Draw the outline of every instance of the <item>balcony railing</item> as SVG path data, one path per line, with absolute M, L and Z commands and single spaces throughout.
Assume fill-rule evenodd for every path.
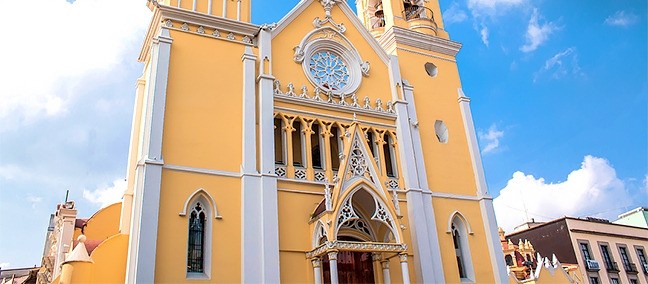
M 617 263 L 618 262 L 607 262 L 605 263 L 606 269 L 609 272 L 614 272 L 618 273 L 620 271 L 618 266 Z
M 632 263 L 624 263 L 624 270 L 629 274 L 638 274 L 638 270 L 636 264 Z
M 588 259 L 587 261 L 586 259 L 586 269 L 589 271 L 596 271 L 600 270 L 600 268 L 599 263 L 595 260 Z

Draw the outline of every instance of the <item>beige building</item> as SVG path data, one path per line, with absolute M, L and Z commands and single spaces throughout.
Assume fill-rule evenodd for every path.
M 534 227 L 510 234 L 507 238 L 513 240 L 523 239 L 532 242 L 536 251 L 544 255 L 555 254 L 563 264 L 574 264 L 579 266 L 584 283 L 598 284 L 637 283 L 648 283 L 648 266 L 646 256 L 646 250 L 648 246 L 648 229 L 612 223 L 607 220 L 588 217 L 584 219 L 568 217 L 564 217 Z

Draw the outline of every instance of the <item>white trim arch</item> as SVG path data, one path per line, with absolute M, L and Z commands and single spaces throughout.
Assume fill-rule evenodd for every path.
M 190 251 L 191 233 L 191 212 L 200 204 L 200 208 L 205 215 L 205 219 L 201 245 L 202 245 L 201 258 L 202 271 L 185 271 L 187 279 L 202 279 L 206 280 L 211 279 L 212 264 L 213 220 L 211 216 L 216 216 L 216 208 L 213 199 L 204 189 L 199 189 L 190 196 L 185 203 L 184 210 L 179 214 L 187 221 L 186 224 L 187 239 L 183 239 L 185 242 L 186 251 Z M 189 258 L 185 259 L 187 268 L 189 266 Z
M 188 209 L 193 200 L 198 198 L 201 196 L 203 196 L 205 200 L 209 205 L 211 213 L 214 217 L 216 219 L 222 219 L 222 216 L 219 215 L 218 212 L 215 200 L 214 199 L 209 193 L 202 188 L 199 188 L 199 189 L 192 193 L 185 202 L 182 210 L 179 214 L 179 216 L 186 216 L 187 214 Z
M 454 247 L 459 269 L 463 270 L 463 275 L 459 271 L 461 283 L 465 282 L 472 283 L 476 280 L 475 276 L 475 272 L 473 264 L 473 260 L 471 255 L 470 244 L 468 237 L 469 233 L 471 235 L 470 227 L 465 218 L 460 212 L 456 211 L 451 215 L 450 222 L 450 230 L 449 232 L 452 239 L 452 243 Z
M 452 224 L 455 218 L 458 218 L 462 223 L 463 224 L 468 235 L 474 235 L 474 232 L 473 232 L 469 223 L 465 217 L 462 213 L 458 211 L 454 211 L 450 216 L 448 220 L 447 229 L 446 233 L 451 234 L 452 232 Z
M 361 190 L 363 190 L 369 194 L 373 199 L 375 208 L 373 212 L 365 212 L 372 216 L 365 221 L 375 221 L 384 224 L 391 232 L 396 243 L 401 243 L 401 237 L 398 230 L 399 226 L 390 207 L 385 202 L 376 192 L 362 185 L 360 185 L 349 191 L 342 204 L 348 203 L 353 207 L 352 203 L 354 195 Z M 339 216 L 345 207 L 341 206 L 337 211 L 334 219 L 336 223 L 335 225 L 334 240 L 338 238 L 340 229 L 345 222 L 352 220 L 360 219 L 358 215 L 355 212 L 353 208 L 351 208 L 351 218 L 345 218 L 340 223 Z M 376 232 L 375 228 L 370 228 L 374 233 Z M 374 237 L 379 238 L 376 234 Z M 374 240 L 378 242 L 378 239 Z
M 320 220 L 318 220 L 313 233 L 312 243 L 312 247 L 315 248 L 322 244 L 320 244 L 320 239 L 324 236 L 328 242 L 330 240 L 329 239 L 325 224 Z

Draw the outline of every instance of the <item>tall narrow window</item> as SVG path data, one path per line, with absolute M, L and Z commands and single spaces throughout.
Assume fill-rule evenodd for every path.
M 339 143 L 339 131 L 337 127 L 332 125 L 331 129 L 330 144 L 332 168 L 333 171 L 338 171 L 340 162 L 339 157 L 340 150 Z
M 321 135 L 321 131 L 319 126 L 316 121 L 314 124 L 313 122 L 312 130 L 314 134 L 315 135 L 311 137 L 311 148 L 312 146 L 311 153 L 312 161 L 313 165 L 312 165 L 314 169 L 322 169 L 322 155 L 320 139 Z
M 580 243 L 580 247 L 584 257 L 586 261 L 591 260 L 591 257 L 588 245 L 587 243 Z
M 283 133 L 282 124 L 283 126 L 282 119 L 280 118 L 275 118 L 274 121 L 274 131 L 275 153 L 275 164 L 284 164 L 284 156 L 283 151 L 284 147 L 283 138 L 282 131 Z
M 188 253 L 187 268 L 187 272 L 192 273 L 204 273 L 205 235 L 205 229 L 206 215 L 203 209 L 203 205 L 198 201 L 190 213 L 189 228 Z
M 611 258 L 608 246 L 606 245 L 600 245 L 603 258 L 607 269 L 610 270 L 614 270 L 612 258 Z
M 640 264 L 643 266 L 644 272 L 644 273 L 648 274 L 648 263 L 646 258 L 645 253 L 643 248 L 636 248 L 636 249 Z
M 462 280 L 470 281 L 474 281 L 475 278 L 474 269 L 472 265 L 472 260 L 468 240 L 468 230 L 465 221 L 460 214 L 456 214 L 451 220 L 451 231 L 459 275 Z
M 301 122 L 297 118 L 293 123 L 292 142 L 293 164 L 293 166 L 299 167 L 303 167 L 302 144 L 302 129 Z
M 389 136 L 386 132 L 383 137 L 385 144 L 383 144 L 383 150 L 385 158 L 386 175 L 389 177 L 396 177 L 395 170 L 394 160 L 393 145 L 392 147 L 393 142 L 391 139 L 390 134 Z
M 463 258 L 461 244 L 461 236 L 454 223 L 452 225 L 452 233 L 455 252 L 457 261 L 460 278 L 466 278 L 465 268 Z
M 374 136 L 372 131 L 368 129 L 366 132 L 366 134 L 367 142 L 369 146 L 369 150 L 370 150 L 373 157 L 375 157 L 375 152 L 374 148 L 375 142 Z
M 619 250 L 623 266 L 624 266 L 625 271 L 630 272 L 634 271 L 633 270 L 627 251 L 626 247 L 619 247 Z

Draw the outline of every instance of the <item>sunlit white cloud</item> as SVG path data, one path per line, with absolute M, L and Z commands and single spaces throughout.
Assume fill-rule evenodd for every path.
M 487 131 L 478 131 L 478 137 L 483 148 L 482 150 L 482 154 L 487 154 L 492 152 L 498 149 L 500 145 L 500 141 L 504 136 L 504 131 L 498 129 L 496 124 L 492 124 Z
M 626 13 L 626 12 L 622 10 L 616 12 L 612 15 L 606 18 L 604 22 L 606 25 L 626 27 L 634 24 L 638 22 L 639 18 L 638 16 L 631 13 Z
M 521 51 L 526 52 L 531 52 L 537 49 L 541 45 L 547 41 L 552 33 L 559 28 L 552 22 L 548 22 L 541 24 L 539 22 L 540 15 L 536 8 L 533 13 L 529 21 L 527 29 L 525 36 L 526 42 L 520 49 Z
M 142 1 L 122 0 L 76 0 L 71 3 L 64 0 L 31 0 L 29 1 L 6 1 L 0 11 L 0 17 L 6 23 L 20 24 L 18 26 L 2 29 L 0 35 L 9 41 L 0 45 L 0 102 L 0 120 L 5 122 L 0 128 L 0 132 L 9 128 L 16 128 L 42 117 L 50 117 L 66 113 L 72 100 L 80 96 L 91 96 L 78 91 L 78 85 L 92 84 L 90 75 L 109 71 L 122 63 L 127 47 L 140 40 L 141 35 L 147 26 L 150 12 Z
M 468 0 L 467 6 L 473 18 L 473 28 L 479 33 L 482 43 L 488 47 L 490 43 L 489 36 L 489 25 L 493 23 L 494 19 L 509 12 L 513 8 L 522 6 L 526 4 L 529 0 Z
M 468 5 L 469 9 L 475 14 L 480 15 L 493 15 L 506 9 L 523 4 L 527 2 L 527 0 L 469 0 Z
M 127 185 L 126 181 L 123 179 L 117 179 L 110 185 L 103 185 L 96 189 L 92 190 L 83 190 L 83 198 L 102 207 L 112 204 L 121 200 Z
M 558 79 L 571 75 L 575 77 L 585 77 L 585 74 L 579 64 L 578 59 L 578 53 L 575 47 L 571 47 L 559 52 L 550 58 L 546 60 L 544 66 L 540 70 L 535 73 L 534 78 L 534 82 L 538 80 L 542 75 L 546 74 L 550 74 L 551 78 Z
M 460 8 L 460 7 L 456 2 L 452 2 L 454 3 L 448 9 L 443 12 L 443 21 L 445 24 L 460 23 L 464 21 L 468 18 L 468 16 L 464 10 Z
M 580 168 L 569 173 L 566 180 L 555 183 L 547 183 L 544 178 L 520 172 L 515 172 L 504 188 L 500 191 L 500 195 L 494 199 L 494 206 L 498 225 L 510 233 L 514 227 L 532 218 L 538 221 L 547 221 L 564 216 L 580 217 L 590 216 L 613 219 L 619 214 L 625 211 L 632 200 L 624 182 L 617 177 L 615 170 L 606 159 L 595 157 L 587 155 L 584 159 Z

